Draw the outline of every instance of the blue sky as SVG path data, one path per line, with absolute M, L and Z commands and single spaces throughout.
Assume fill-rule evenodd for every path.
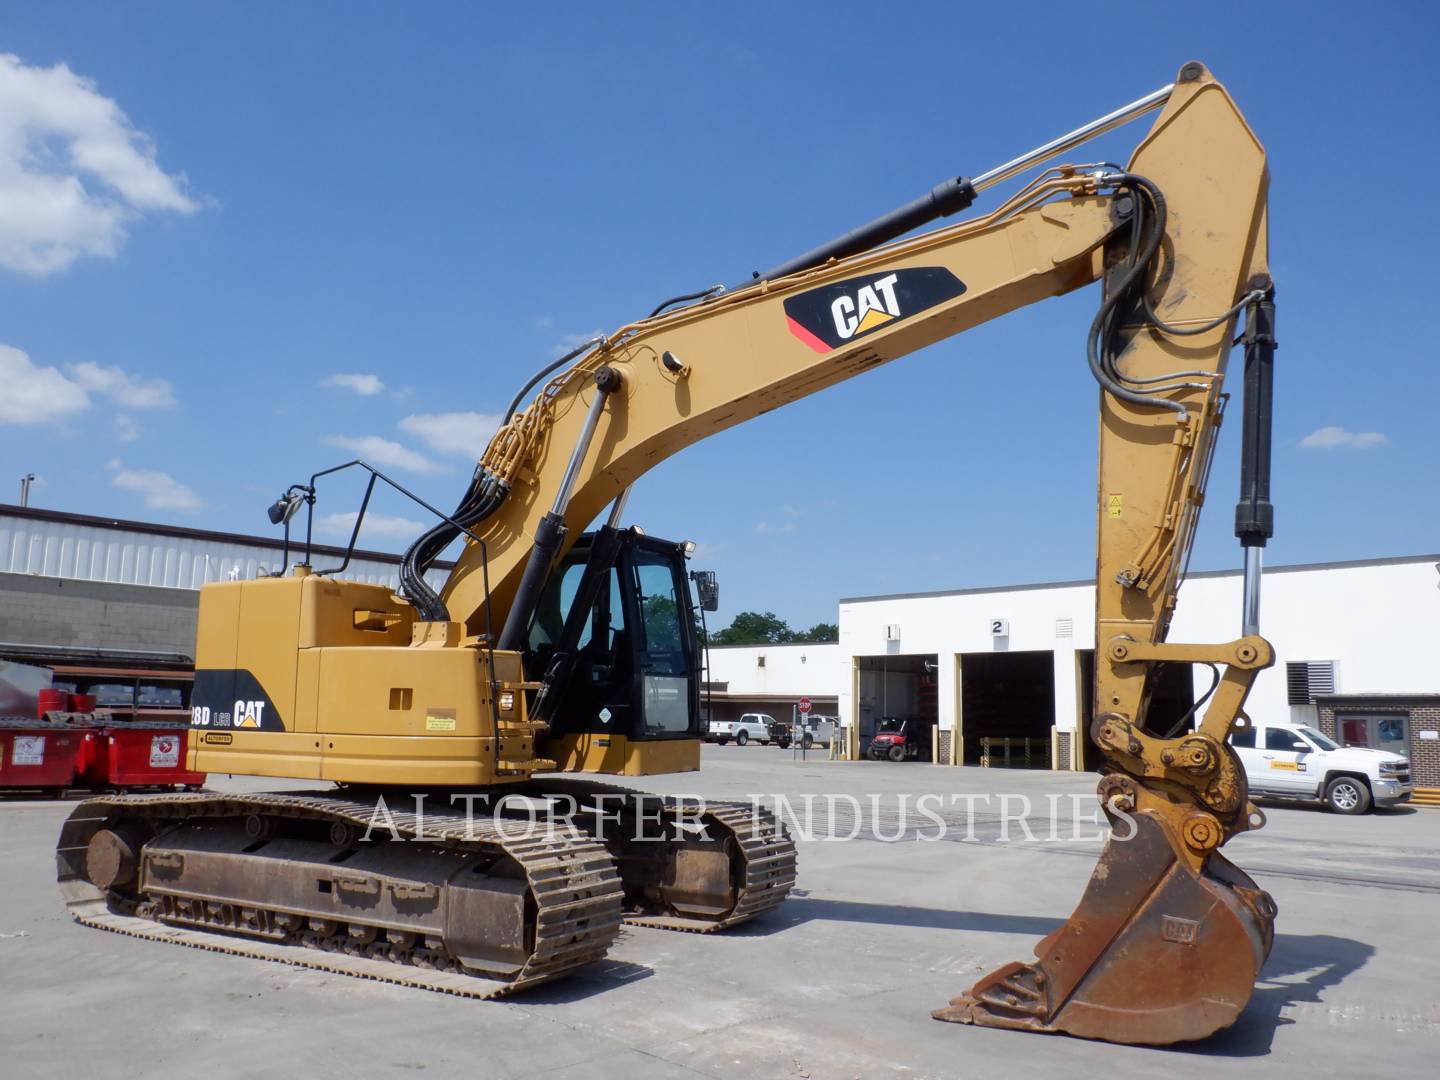
M 962 173 L 973 174 L 1169 81 L 1184 60 L 1202 58 L 1230 88 L 1271 155 L 1271 256 L 1280 296 L 1273 564 L 1440 550 L 1434 405 L 1440 384 L 1431 316 L 1437 227 L 1422 186 L 1440 163 L 1433 53 L 1440 20 L 1433 4 L 1225 4 L 1153 6 L 1139 19 L 1105 7 L 921 4 L 75 4 L 7 6 L 0 18 L 0 220 L 0 484 L 37 472 L 36 505 L 248 532 L 267 531 L 263 508 L 285 485 L 364 447 L 436 504 L 452 504 L 467 478 L 485 426 L 529 373 L 572 341 L 622 324 L 670 294 L 745 277 Z M 833 618 L 837 596 L 1085 577 L 1093 568 L 1095 398 L 1082 343 L 1097 298 L 1090 290 L 1015 314 L 714 438 L 656 469 L 636 491 L 629 516 L 655 534 L 694 538 L 722 580 L 722 622 L 742 608 L 772 610 L 799 626 Z M 1237 565 L 1231 529 L 1239 425 L 1232 425 L 1217 463 L 1193 566 Z M 400 548 L 411 526 L 381 517 L 369 545 Z M 1123 158 L 1141 130 L 1130 127 L 1085 155 Z M 321 513 L 354 511 L 358 488 L 324 491 Z M 390 498 L 376 512 L 414 522 L 424 515 Z

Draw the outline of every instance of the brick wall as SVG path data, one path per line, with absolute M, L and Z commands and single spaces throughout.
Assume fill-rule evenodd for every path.
M 1072 771 L 1072 743 L 1074 732 L 1070 730 L 1055 728 L 1054 733 L 1054 751 L 1052 761 L 1052 769 L 1064 771 Z
M 1428 740 L 1420 738 L 1419 731 L 1440 732 L 1440 699 L 1428 704 L 1411 709 L 1411 747 L 1412 775 L 1418 787 L 1440 788 L 1440 739 Z
M 22 644 L 194 654 L 199 595 L 197 591 L 6 573 L 0 573 L 0 641 Z
M 950 760 L 951 731 L 947 729 L 940 729 L 937 734 L 935 760 L 941 764 L 948 764 Z
M 1412 765 L 1412 776 L 1416 787 L 1440 788 L 1440 695 L 1381 695 L 1336 695 L 1317 698 L 1317 705 L 1320 730 L 1325 734 L 1339 742 L 1337 715 L 1355 712 L 1370 714 L 1399 714 L 1409 716 L 1409 755 Z M 1434 732 L 1438 738 L 1425 739 L 1421 732 Z

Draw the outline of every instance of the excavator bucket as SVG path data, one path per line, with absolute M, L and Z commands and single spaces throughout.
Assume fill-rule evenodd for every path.
M 1079 904 L 1067 922 L 1038 944 L 1034 963 L 1015 962 L 995 970 L 933 1016 L 946 1021 L 1037 1032 L 1059 1033 L 1126 1044 L 1159 1045 L 1201 1039 L 1231 1024 L 1245 1008 L 1273 941 L 1274 901 L 1221 854 L 1212 850 L 1197 867 L 1187 860 L 1162 815 L 1146 809 L 1117 822 Z

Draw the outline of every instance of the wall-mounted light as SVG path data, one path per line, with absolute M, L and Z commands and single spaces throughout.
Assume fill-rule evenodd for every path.
M 297 492 L 291 492 L 279 497 L 266 511 L 270 521 L 273 525 L 279 525 L 290 521 L 304 501 L 303 495 Z

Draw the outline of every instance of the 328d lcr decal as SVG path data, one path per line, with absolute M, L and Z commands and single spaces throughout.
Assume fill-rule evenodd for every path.
M 963 294 L 967 288 L 951 271 L 942 267 L 916 267 L 877 273 L 833 283 L 786 299 L 783 304 L 790 332 L 818 352 L 825 353 L 899 320 L 909 317 Z
M 241 669 L 200 669 L 196 671 L 192 700 L 192 727 L 275 731 L 286 731 L 283 718 L 267 693 L 250 671 Z

